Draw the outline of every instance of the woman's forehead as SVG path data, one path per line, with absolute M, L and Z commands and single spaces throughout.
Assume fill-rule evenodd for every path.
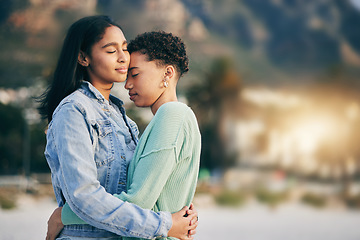
M 106 29 L 104 34 L 102 38 L 99 42 L 99 45 L 100 43 L 101 47 L 105 47 L 113 45 L 118 45 L 123 46 L 121 45 L 127 44 L 126 39 L 121 29 L 115 26 L 111 26 Z

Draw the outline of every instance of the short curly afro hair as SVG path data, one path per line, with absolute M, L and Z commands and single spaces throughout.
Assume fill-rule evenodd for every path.
M 154 31 L 152 32 L 146 32 L 137 36 L 133 41 L 132 39 L 128 45 L 128 50 L 130 54 L 134 52 L 139 52 L 143 54 L 146 54 L 149 61 L 157 60 L 160 65 L 172 65 L 175 67 L 179 77 L 180 77 L 189 70 L 188 66 L 189 62 L 186 52 L 186 47 L 182 40 L 178 37 L 173 35 L 173 34 L 162 31 Z

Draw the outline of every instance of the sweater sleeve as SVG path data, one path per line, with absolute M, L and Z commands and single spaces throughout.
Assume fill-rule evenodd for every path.
M 174 148 L 169 149 L 163 149 L 156 151 L 154 151 L 141 157 L 139 160 L 140 163 L 137 165 L 133 174 L 132 182 L 127 192 L 123 192 L 119 195 L 114 195 L 124 201 L 130 202 L 135 204 L 143 208 L 152 209 L 154 206 L 176 164 L 175 157 L 176 157 Z
M 143 208 L 152 209 L 159 197 L 164 187 L 176 166 L 178 157 L 178 145 L 183 141 L 184 125 L 184 119 L 186 115 L 186 108 L 176 108 L 172 103 L 161 106 L 155 116 L 148 126 L 140 140 L 137 151 L 135 153 L 135 157 L 130 164 L 128 172 L 128 188 L 127 192 L 123 192 L 119 195 L 114 195 L 125 201 L 133 203 Z

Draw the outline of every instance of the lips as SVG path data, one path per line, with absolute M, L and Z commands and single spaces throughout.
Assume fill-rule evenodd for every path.
M 130 100 L 133 101 L 134 101 L 134 100 L 138 94 L 134 93 L 129 93 Z
M 120 73 L 123 74 L 127 74 L 128 70 L 128 68 L 126 67 L 118 67 L 120 68 L 116 68 L 115 70 Z

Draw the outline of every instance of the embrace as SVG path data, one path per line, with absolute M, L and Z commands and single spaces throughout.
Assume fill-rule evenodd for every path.
M 198 224 L 196 208 L 191 204 L 196 188 L 200 160 L 201 138 L 196 118 L 192 110 L 186 105 L 177 101 L 176 87 L 181 76 L 188 71 L 188 59 L 183 41 L 172 34 L 161 31 L 143 33 L 128 43 L 120 27 L 107 16 L 89 16 L 81 19 L 72 24 L 66 35 L 51 85 L 42 96 L 40 112 L 49 122 L 45 155 L 51 170 L 53 188 L 59 208 L 55 210 L 48 222 L 48 231 L 46 239 L 89 239 L 166 238 L 193 239 Z M 125 87 L 129 92 L 130 99 L 138 107 L 150 107 L 154 117 L 139 138 L 137 125 L 126 114 L 121 100 L 110 94 L 114 82 L 126 82 Z

